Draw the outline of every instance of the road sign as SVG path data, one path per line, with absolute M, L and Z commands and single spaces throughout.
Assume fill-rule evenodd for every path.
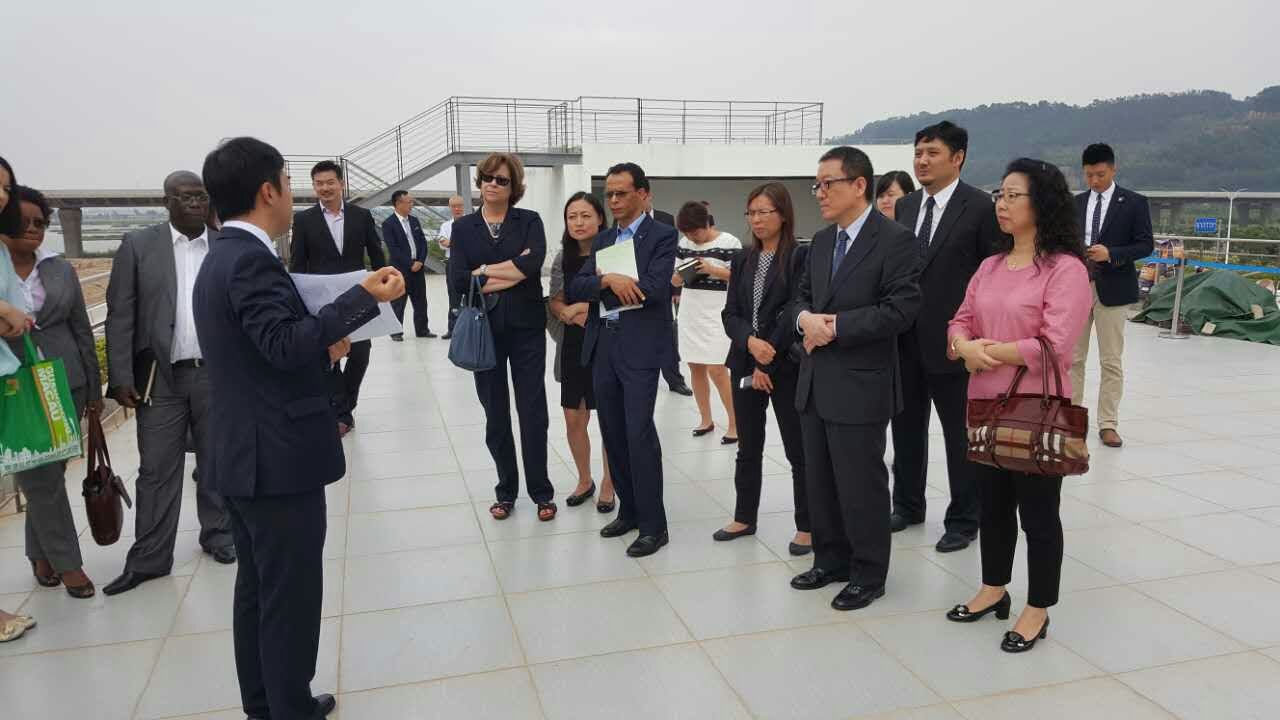
M 1218 232 L 1218 218 L 1212 217 L 1200 217 L 1195 219 L 1195 233 L 1214 234 Z

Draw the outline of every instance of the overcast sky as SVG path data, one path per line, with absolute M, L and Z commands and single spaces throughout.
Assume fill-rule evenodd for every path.
M 453 94 L 576 99 L 579 95 L 822 101 L 827 134 L 849 131 L 882 117 L 996 102 L 1054 100 L 1076 103 L 1144 92 L 1217 89 L 1242 98 L 1280 80 L 1280 7 L 1272 0 L 1054 2 L 794 0 L 551 2 L 545 0 L 300 2 L 293 0 L 181 2 L 74 0 L 52 4 L 3 0 L 0 15 L 1 154 L 9 159 L 23 183 L 47 189 L 156 187 L 172 168 L 198 169 L 204 155 L 222 137 L 251 133 L 292 154 L 337 154 Z

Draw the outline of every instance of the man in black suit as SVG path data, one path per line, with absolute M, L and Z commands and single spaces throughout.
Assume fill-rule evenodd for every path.
M 819 589 L 833 582 L 849 582 L 831 603 L 836 610 L 862 609 L 884 594 L 890 553 L 888 473 L 884 463 L 887 422 L 903 408 L 896 337 L 910 327 L 920 307 L 919 255 L 911 232 L 878 214 L 873 207 L 873 170 L 867 154 L 852 147 L 837 147 L 822 156 L 813 188 L 824 219 L 834 223 L 815 234 L 795 302 L 795 322 L 804 339 L 805 353 L 797 379 L 796 406 L 801 414 L 814 559 L 814 567 L 792 579 L 791 586 L 801 590 Z
M 313 698 L 309 688 L 315 672 L 321 621 L 322 552 L 326 530 L 325 486 L 345 475 L 345 461 L 327 388 L 327 367 L 351 347 L 345 336 L 378 315 L 377 305 L 403 294 L 403 278 L 391 267 L 374 273 L 313 316 L 308 313 L 270 240 L 288 231 L 292 209 L 290 181 L 282 156 L 271 146 L 251 138 L 235 138 L 215 149 L 205 160 L 202 177 L 224 226 L 197 275 L 193 297 L 194 321 L 210 381 L 209 461 L 201 466 L 202 478 L 226 498 L 239 559 L 233 606 L 235 658 L 244 712 L 250 717 L 289 720 L 325 717 L 337 704 L 331 694 Z
M 405 190 L 395 190 L 392 195 L 393 213 L 382 222 L 382 235 L 390 257 L 390 264 L 398 270 L 405 279 L 406 295 L 393 303 L 393 310 L 402 324 L 407 301 L 412 301 L 415 336 L 423 338 L 435 338 L 428 328 L 428 305 L 426 293 L 425 262 L 427 255 L 427 242 L 419 221 L 412 213 L 414 198 Z M 403 333 L 392 335 L 394 341 L 403 341 Z
M 899 337 L 899 357 L 904 407 L 892 421 L 893 459 L 893 512 L 890 522 L 894 533 L 925 520 L 930 404 L 936 406 L 943 431 L 950 499 L 944 520 L 944 534 L 935 546 L 940 553 L 964 549 L 976 538 L 979 526 L 979 503 L 972 464 L 967 460 L 966 413 L 968 376 L 962 362 L 947 360 L 946 343 L 947 325 L 964 299 L 970 278 L 988 255 L 1000 233 L 990 195 L 959 180 L 967 155 L 968 131 L 947 121 L 921 129 L 915 136 L 914 172 L 922 188 L 896 201 L 896 220 L 914 233 L 922 264 L 920 283 L 922 302 L 915 324 Z
M 687 384 L 680 370 L 680 358 L 678 344 L 678 320 L 673 315 L 673 331 L 672 335 L 673 353 L 673 358 L 667 365 L 663 367 L 661 373 L 671 392 L 691 398 L 693 391 Z M 652 207 L 652 194 L 648 202 L 648 215 L 659 223 L 673 227 L 675 226 L 675 218 L 668 212 L 657 210 Z M 672 299 L 675 310 L 677 316 L 681 288 L 673 288 Z
M 566 293 L 568 302 L 590 302 L 581 363 L 592 367 L 601 431 L 620 504 L 618 517 L 600 531 L 603 537 L 618 537 L 638 528 L 640 536 L 626 549 L 629 557 L 651 556 L 668 542 L 667 522 L 663 499 L 663 474 L 661 450 L 654 417 L 659 370 L 672 361 L 671 282 L 678 236 L 674 227 L 656 222 L 645 213 L 650 185 L 642 169 L 634 163 L 623 163 L 608 169 L 605 195 L 616 224 L 593 239 L 592 256 L 569 284 Z M 639 279 L 597 271 L 596 254 L 617 242 L 632 242 Z M 618 306 L 641 305 L 634 310 L 617 310 Z
M 1097 413 L 1101 442 L 1110 447 L 1120 447 L 1123 442 L 1118 432 L 1118 411 L 1123 391 L 1123 364 L 1124 331 L 1132 304 L 1139 299 L 1136 261 L 1153 253 L 1154 242 L 1148 199 L 1144 196 L 1115 184 L 1115 153 L 1107 144 L 1092 144 L 1085 149 L 1082 157 L 1083 173 L 1090 190 L 1076 196 L 1094 293 L 1092 310 L 1075 349 L 1071 373 L 1074 404 L 1082 404 L 1084 391 L 1085 367 L 1089 350 L 1091 325 L 1097 336 L 1101 373 Z
M 311 170 L 312 183 L 319 201 L 316 205 L 294 215 L 289 267 L 290 272 L 317 274 L 339 274 L 364 270 L 366 251 L 373 270 L 386 265 L 372 215 L 367 209 L 346 203 L 342 168 L 332 160 L 318 162 Z M 335 363 L 331 383 L 337 404 L 339 432 L 344 435 L 355 426 L 353 412 L 357 404 L 360 386 L 368 367 L 371 342 L 366 340 L 354 343 L 343 368 Z

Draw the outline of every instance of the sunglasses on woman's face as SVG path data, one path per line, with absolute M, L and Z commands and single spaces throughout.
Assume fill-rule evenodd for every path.
M 495 183 L 500 187 L 506 187 L 511 184 L 511 179 L 508 177 L 492 175 L 480 172 L 478 176 L 482 184 L 489 183 Z

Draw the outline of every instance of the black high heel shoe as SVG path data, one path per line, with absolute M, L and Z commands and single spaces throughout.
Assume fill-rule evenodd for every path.
M 1047 615 L 1045 621 L 1040 631 L 1036 637 L 1029 640 L 1025 638 L 1019 633 L 1012 631 L 1006 632 L 1000 646 L 1002 651 L 1009 653 L 1021 653 L 1031 650 L 1035 645 L 1038 639 L 1044 639 L 1047 635 L 1047 631 L 1050 620 Z
M 1006 620 L 1010 617 L 1011 603 L 1011 596 L 1006 591 L 1002 598 L 991 606 L 979 611 L 971 611 L 967 605 L 958 605 L 946 613 L 946 617 L 949 621 L 967 623 L 976 621 L 993 612 L 999 620 Z
M 56 572 L 49 575 L 42 575 L 37 572 L 37 563 L 31 560 L 31 566 L 33 575 L 37 583 L 41 586 L 47 588 L 58 587 L 62 583 L 60 575 Z
M 593 481 L 588 489 L 582 493 L 568 496 L 565 500 L 566 505 L 570 507 L 576 507 L 582 505 L 585 501 L 594 496 L 596 489 L 596 485 Z

